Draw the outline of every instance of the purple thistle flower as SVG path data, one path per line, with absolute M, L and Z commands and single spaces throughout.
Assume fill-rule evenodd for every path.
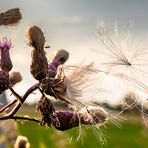
M 0 49 L 3 50 L 8 50 L 13 47 L 12 46 L 11 40 L 8 40 L 7 37 L 3 37 L 0 42 Z
M 55 116 L 56 118 L 57 116 L 57 120 L 50 120 L 52 121 L 52 125 L 58 130 L 63 131 L 67 130 L 80 125 L 81 123 L 80 121 L 83 119 L 80 117 L 78 112 L 62 111 L 56 111 Z
M 4 71 L 9 72 L 12 68 L 13 66 L 11 61 L 9 52 L 10 48 L 12 48 L 13 47 L 11 41 L 12 40 L 8 40 L 7 37 L 3 37 L 0 42 L 1 57 L 1 69 Z
M 58 119 L 56 120 L 51 120 L 51 124 L 57 129 L 62 131 L 67 130 L 80 125 L 82 124 L 87 125 L 92 125 L 101 124 L 108 120 L 108 114 L 103 108 L 99 107 L 92 106 L 88 106 L 86 109 L 85 107 L 80 110 L 76 112 L 64 111 L 56 111 L 53 115 Z
M 58 61 L 54 59 L 48 66 L 48 71 L 49 77 L 55 77 L 57 73 L 57 70 L 58 66 L 62 64 L 62 62 L 60 61 Z
M 48 71 L 49 77 L 55 77 L 57 73 L 57 69 L 59 65 L 63 64 L 67 61 L 69 57 L 69 53 L 65 50 L 63 49 L 61 49 L 57 51 L 55 56 L 53 60 L 48 66 Z

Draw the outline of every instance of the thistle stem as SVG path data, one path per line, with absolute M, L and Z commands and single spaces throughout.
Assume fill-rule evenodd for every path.
M 18 120 L 25 120 L 34 122 L 38 123 L 42 122 L 39 120 L 34 118 L 21 116 L 14 116 L 12 117 L 11 118 L 11 119 Z
M 17 102 L 16 98 L 15 100 L 14 100 L 7 104 L 3 107 L 0 109 L 0 113 L 1 113 L 11 106 Z
M 22 98 L 22 103 L 18 102 L 17 103 L 14 107 L 12 111 L 5 115 L 1 117 L 0 116 L 0 120 L 12 119 L 13 118 L 15 114 L 19 109 L 25 101 L 30 94 L 37 89 L 38 89 L 39 85 L 38 83 L 34 85 L 28 89 Z
M 23 98 L 17 93 L 15 91 L 12 87 L 9 87 L 9 88 L 12 93 L 20 102 L 21 103 L 23 103 Z

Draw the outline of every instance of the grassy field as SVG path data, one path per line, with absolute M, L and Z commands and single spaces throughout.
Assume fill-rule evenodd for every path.
M 95 148 L 99 147 L 108 148 L 147 148 L 148 146 L 148 129 L 145 128 L 140 121 L 140 117 L 132 119 L 130 119 L 122 123 L 122 127 L 120 128 L 112 124 L 108 124 L 106 128 L 101 130 L 103 134 L 106 139 L 107 143 L 102 145 L 98 139 L 101 134 L 101 133 L 97 136 L 95 135 L 93 130 L 91 129 L 86 129 L 86 127 L 82 133 L 82 137 L 77 140 L 78 136 L 79 128 L 75 128 L 65 132 L 61 132 L 56 130 L 53 128 L 40 127 L 39 125 L 33 123 L 27 122 L 23 123 L 25 124 L 18 123 L 19 131 L 21 135 L 27 136 L 31 144 L 31 148 L 50 148 L 48 147 L 57 148 L 82 148 L 91 147 Z

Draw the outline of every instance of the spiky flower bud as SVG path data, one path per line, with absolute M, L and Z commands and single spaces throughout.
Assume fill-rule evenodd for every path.
M 23 78 L 20 72 L 11 72 L 9 75 L 9 80 L 12 86 L 13 86 L 21 81 L 22 81 Z
M 69 57 L 69 53 L 65 50 L 63 49 L 61 49 L 57 51 L 55 55 L 54 60 L 61 62 L 61 64 L 63 64 L 67 61 Z
M 0 94 L 4 92 L 3 91 L 7 90 L 8 88 L 10 83 L 9 82 L 9 74 L 7 73 L 8 72 L 0 71 Z
M 4 71 L 9 72 L 12 68 L 13 67 L 9 52 L 10 48 L 12 48 L 12 46 L 11 41 L 6 38 L 8 37 L 3 37 L 1 41 L 0 42 L 1 59 L 1 64 L 0 62 L 1 66 L 1 69 Z
M 25 136 L 18 136 L 15 142 L 14 147 L 15 148 L 29 148 L 30 146 L 30 144 L 28 140 Z
M 52 121 L 52 125 L 57 129 L 61 131 L 67 130 L 80 125 L 81 124 L 81 120 L 78 112 L 62 111 L 57 111 L 56 110 L 55 115 L 57 118 L 59 123 L 57 127 L 57 123 L 54 121 Z
M 33 47 L 32 54 L 32 62 L 30 66 L 30 71 L 34 78 L 38 80 L 40 80 L 46 77 L 48 72 L 48 65 L 47 58 L 46 58 L 44 49 L 45 39 L 44 35 L 41 29 L 40 28 L 36 26 L 33 26 L 29 28 L 27 32 L 27 37 L 29 41 L 29 44 Z
M 92 125 L 104 123 L 107 119 L 108 115 L 106 111 L 103 108 L 99 107 L 90 106 L 86 108 L 83 108 L 79 111 L 75 112 L 63 111 L 57 111 L 55 112 L 55 116 L 56 116 L 58 120 L 57 120 L 59 123 L 57 127 L 56 121 L 52 121 L 52 125 L 57 129 L 62 131 L 67 130 L 80 125 L 82 124 L 87 125 Z
M 18 8 L 13 8 L 15 9 L 10 9 L 5 12 L 1 13 L 0 14 L 0 27 L 1 25 L 8 26 L 13 26 L 17 24 L 22 18 L 22 16 L 20 12 L 20 9 Z
M 63 49 L 61 49 L 57 51 L 55 56 L 53 60 L 48 66 L 48 73 L 50 77 L 55 77 L 57 73 L 57 69 L 59 65 L 63 64 L 67 61 L 69 57 L 69 53 L 65 50 Z
M 49 77 L 53 77 L 54 78 L 55 77 L 57 73 L 57 69 L 60 64 L 61 66 L 61 62 L 56 60 L 53 60 L 48 66 L 48 73 Z
M 38 112 L 39 111 L 40 112 L 42 116 L 42 120 L 41 125 L 43 125 L 43 126 L 47 123 L 49 127 L 51 124 L 51 120 L 53 117 L 54 119 L 53 114 L 55 111 L 53 104 L 51 102 L 47 97 L 44 96 L 43 95 L 39 101 L 36 106 Z

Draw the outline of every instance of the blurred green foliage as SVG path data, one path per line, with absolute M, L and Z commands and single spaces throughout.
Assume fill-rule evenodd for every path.
M 19 130 L 20 134 L 25 136 L 29 139 L 31 146 L 31 148 L 50 148 L 48 147 L 57 148 L 84 148 L 88 147 L 99 148 L 129 148 L 147 148 L 148 146 L 148 129 L 143 126 L 140 121 L 142 121 L 140 119 L 136 120 L 131 119 L 132 122 L 128 121 L 122 123 L 122 127 L 120 128 L 112 124 L 108 124 L 105 128 L 101 128 L 100 131 L 102 132 L 98 132 L 98 135 L 94 134 L 96 130 L 96 129 L 92 130 L 91 128 L 83 128 L 82 126 L 82 137 L 81 137 L 77 140 L 79 133 L 80 128 L 74 128 L 70 130 L 62 132 L 56 130 L 56 129 L 52 128 L 42 127 L 36 124 L 37 123 L 25 122 L 24 124 L 20 123 L 18 123 Z M 106 139 L 107 144 L 102 144 L 99 137 L 103 132 L 103 135 Z

